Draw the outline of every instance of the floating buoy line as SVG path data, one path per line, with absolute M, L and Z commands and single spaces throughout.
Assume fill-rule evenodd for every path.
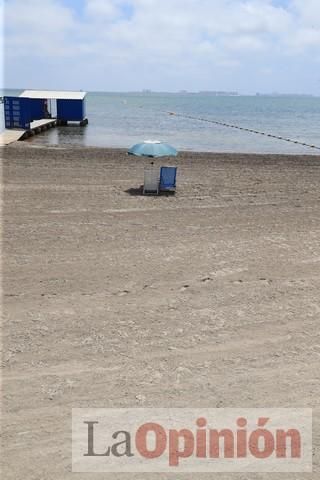
M 310 144 L 300 141 L 280 136 L 279 136 L 264 132 L 226 123 L 220 121 L 212 120 L 206 118 L 198 117 L 180 113 L 166 111 L 165 113 L 173 116 L 199 121 L 213 124 L 242 131 L 264 136 L 286 142 L 320 151 L 320 146 Z

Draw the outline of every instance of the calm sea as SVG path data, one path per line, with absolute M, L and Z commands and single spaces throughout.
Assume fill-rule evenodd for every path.
M 171 94 L 149 93 L 88 93 L 86 106 L 89 125 L 83 128 L 76 126 L 60 127 L 38 135 L 27 141 L 35 145 L 74 145 L 108 147 L 127 147 L 147 139 L 163 140 L 182 150 L 225 152 L 274 153 L 308 153 L 319 154 L 319 151 L 293 145 L 277 140 L 210 124 L 169 115 L 163 112 L 170 111 L 193 116 L 199 116 L 298 140 L 320 146 L 320 97 L 286 96 L 215 96 L 208 94 Z M 10 94 L 16 94 L 20 92 L 14 91 Z M 1 118 L 3 128 L 3 112 Z

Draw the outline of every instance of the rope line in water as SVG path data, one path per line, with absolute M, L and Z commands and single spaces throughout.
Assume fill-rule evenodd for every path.
M 200 117 L 196 117 L 189 115 L 173 112 L 167 112 L 169 111 L 163 112 L 170 115 L 189 119 L 194 120 L 210 123 L 226 127 L 243 131 L 260 135 L 291 143 L 318 150 L 320 151 L 320 147 L 315 145 L 308 144 L 297 140 L 294 140 L 280 136 L 275 135 L 268 133 L 251 129 L 238 126 L 222 122 Z

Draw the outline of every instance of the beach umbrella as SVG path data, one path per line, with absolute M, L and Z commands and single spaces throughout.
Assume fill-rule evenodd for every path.
M 160 141 L 147 140 L 141 143 L 135 145 L 129 149 L 128 154 L 133 155 L 139 156 L 156 157 L 177 156 L 178 153 L 177 150 L 168 144 Z

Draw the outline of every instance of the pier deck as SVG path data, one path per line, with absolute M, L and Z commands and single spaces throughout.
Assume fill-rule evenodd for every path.
M 25 130 L 23 129 L 6 129 L 0 133 L 0 146 L 5 146 L 17 141 L 22 140 L 30 136 L 38 133 L 52 127 L 56 126 L 56 118 L 52 118 L 48 119 L 44 119 L 32 121 L 30 125 L 30 129 Z
M 5 129 L 4 131 L 0 133 L 0 146 L 5 146 L 17 141 L 24 135 L 25 131 L 26 130 L 18 129 L 20 130 L 14 129 L 16 130 L 10 129 Z
M 30 129 L 40 128 L 45 126 L 49 126 L 51 124 L 56 123 L 56 119 L 54 118 L 51 118 L 47 119 L 42 119 L 33 121 L 30 125 Z

